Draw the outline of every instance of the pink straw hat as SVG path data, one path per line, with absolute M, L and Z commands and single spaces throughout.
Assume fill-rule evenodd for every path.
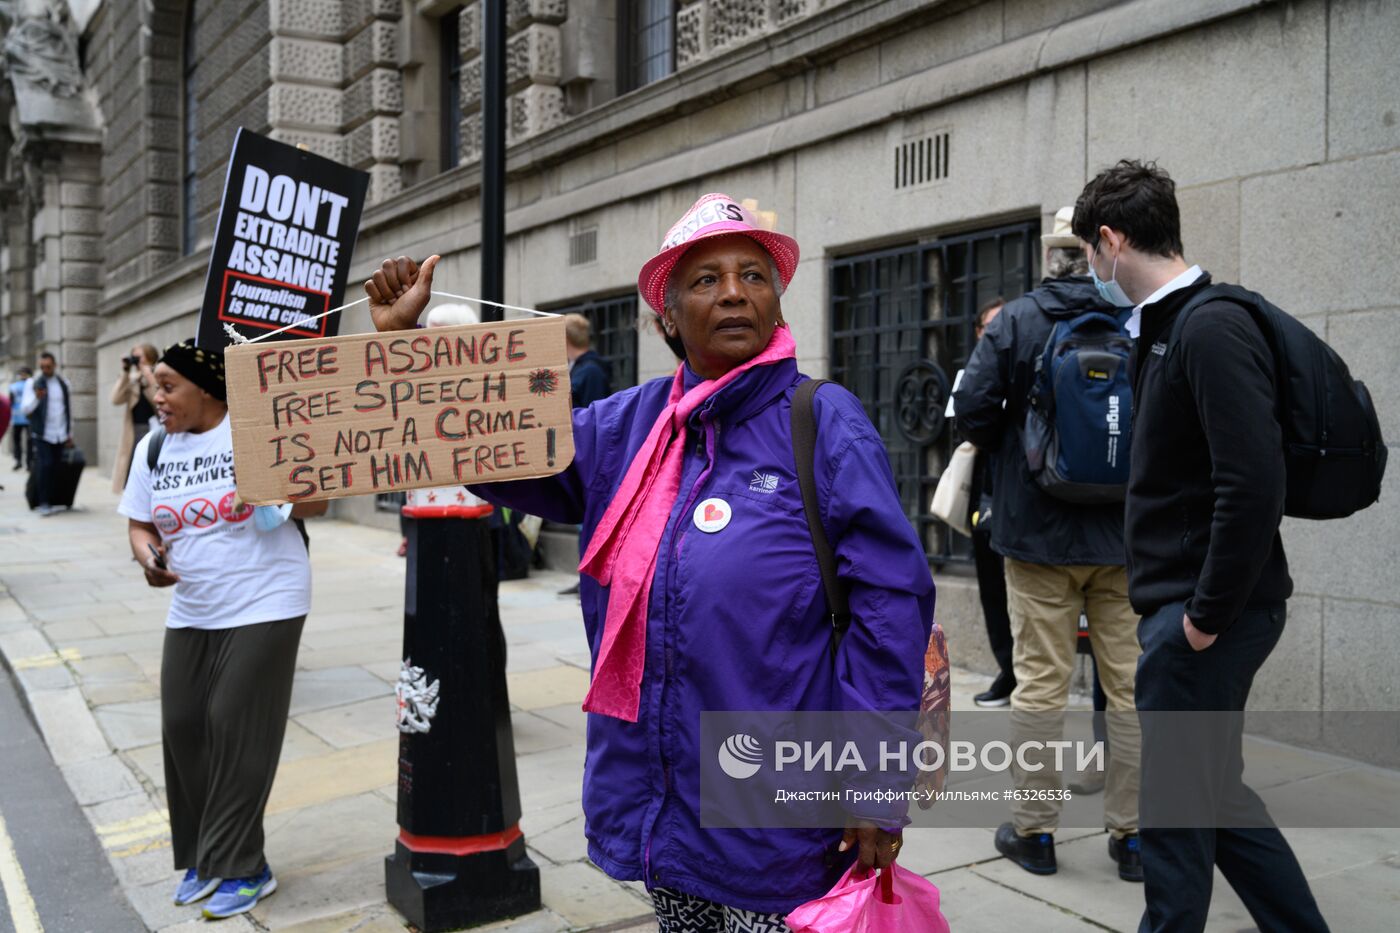
M 782 285 L 786 288 L 795 273 L 799 258 L 799 245 L 790 237 L 762 228 L 750 211 L 725 194 L 711 193 L 702 196 L 668 232 L 658 253 L 642 267 L 638 280 L 638 288 L 645 301 L 658 315 L 663 312 L 666 286 L 673 268 L 687 250 L 702 239 L 729 234 L 740 234 L 752 238 L 765 248 L 775 262 Z

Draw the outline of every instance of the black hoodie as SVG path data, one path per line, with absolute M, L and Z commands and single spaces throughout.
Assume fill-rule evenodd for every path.
M 1169 346 L 1172 327 L 1182 308 L 1211 281 L 1205 273 L 1196 282 L 1144 307 L 1136 357 L 1132 457 L 1125 521 L 1130 552 L 1130 596 L 1135 610 L 1145 615 L 1179 601 L 1197 628 L 1217 635 L 1229 627 L 1244 609 L 1281 607 L 1293 590 L 1279 528 L 1286 493 L 1282 433 L 1275 415 L 1274 359 L 1262 332 L 1246 310 L 1230 302 L 1209 299 L 1190 313 L 1173 348 Z
M 991 323 L 974 350 L 954 400 L 958 428 L 978 449 L 995 453 L 994 501 L 990 525 L 992 548 L 1007 557 L 1044 565 L 1125 565 L 1123 504 L 1088 506 L 1071 504 L 1042 491 L 1030 474 L 1020 436 L 1028 399 L 1036 364 L 1055 323 L 1094 310 L 1116 315 L 1116 309 L 1102 302 L 1088 276 L 1071 276 L 1044 280 L 1039 287 L 1008 303 Z

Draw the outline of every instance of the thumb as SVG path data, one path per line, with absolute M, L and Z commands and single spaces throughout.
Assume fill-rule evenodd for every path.
M 433 275 L 435 268 L 441 257 L 435 254 L 426 259 L 420 267 L 417 283 L 426 289 L 430 290 L 433 282 Z

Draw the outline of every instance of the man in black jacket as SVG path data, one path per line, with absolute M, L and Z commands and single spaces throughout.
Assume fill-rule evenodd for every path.
M 1240 813 L 1266 814 L 1258 798 L 1239 780 L 1243 766 L 1238 721 L 1227 713 L 1243 711 L 1254 676 L 1280 638 L 1292 585 L 1279 533 L 1286 487 L 1281 430 L 1275 416 L 1274 361 L 1264 336 L 1244 307 L 1210 299 L 1191 310 L 1174 341 L 1170 335 L 1179 312 L 1211 281 L 1205 272 L 1184 262 L 1174 182 L 1154 164 L 1123 161 L 1092 179 L 1077 201 L 1072 228 L 1085 244 L 1096 285 L 1106 296 L 1138 303 L 1128 328 L 1137 340 L 1130 478 L 1125 516 L 1130 596 L 1142 617 L 1138 633 L 1143 650 L 1137 677 L 1137 708 L 1159 714 L 1143 718 L 1142 800 L 1145 817 L 1141 836 L 1147 906 L 1139 931 L 1203 931 L 1217 865 L 1262 930 L 1327 930 L 1288 842 L 1271 825 L 1237 828 Z M 1191 803 L 1191 811 L 1213 815 L 1201 829 L 1154 828 L 1148 815 L 1168 799 Z M 1215 711 L 1186 734 L 1159 711 Z M 1169 811 L 1159 825 L 1183 825 Z
M 1047 278 L 1036 289 L 1008 303 L 988 327 L 973 352 L 953 402 L 959 430 L 977 447 L 995 454 L 991 532 L 991 547 L 1003 555 L 1013 638 L 1013 662 L 1016 684 L 1011 700 L 1015 741 L 1059 741 L 1075 661 L 1079 617 L 1084 612 L 1110 711 L 1109 746 L 1104 803 L 1104 824 L 1110 832 L 1109 851 L 1123 880 L 1141 881 L 1137 834 L 1139 740 L 1133 716 L 1133 682 L 1139 650 L 1135 635 L 1137 617 L 1128 602 L 1124 554 L 1122 504 L 1086 505 L 1069 503 L 1045 492 L 1031 475 L 1021 435 L 1036 364 L 1056 323 L 1093 310 L 1116 315 L 1117 310 L 1100 299 L 1089 278 L 1081 245 L 1070 229 L 1072 208 L 1059 211 L 1053 231 L 1042 238 Z M 1032 798 L 1013 803 L 1013 820 L 997 829 L 996 849 L 1030 872 L 1049 875 L 1057 870 L 1053 833 L 1058 829 L 1063 785 L 1052 755 L 1028 754 L 1011 768 L 1016 787 Z
M 39 355 L 40 374 L 31 379 L 26 388 L 22 408 L 29 420 L 35 459 L 34 467 L 37 473 L 37 511 L 42 516 L 49 516 L 57 510 L 54 504 L 56 475 L 66 448 L 72 447 L 72 395 L 68 383 L 56 370 L 56 360 L 53 354 L 46 351 Z

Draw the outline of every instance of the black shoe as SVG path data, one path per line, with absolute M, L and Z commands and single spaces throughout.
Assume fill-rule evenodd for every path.
M 1009 705 L 1011 695 L 1016 685 L 1014 677 L 1003 672 L 997 676 L 988 690 L 975 696 L 973 701 L 977 706 L 987 708 L 1004 707 Z
M 995 834 L 995 846 L 999 852 L 1029 872 L 1040 875 L 1056 874 L 1057 870 L 1053 834 L 1043 833 L 1028 837 L 1019 836 L 1011 822 L 1001 824 Z
M 572 585 L 562 590 L 558 591 L 557 595 L 563 596 L 570 595 L 578 595 L 580 591 L 580 586 L 577 582 Z
M 1136 832 L 1119 839 L 1110 835 L 1108 842 L 1108 854 L 1117 862 L 1119 878 L 1125 881 L 1141 883 L 1144 879 L 1139 836 Z

